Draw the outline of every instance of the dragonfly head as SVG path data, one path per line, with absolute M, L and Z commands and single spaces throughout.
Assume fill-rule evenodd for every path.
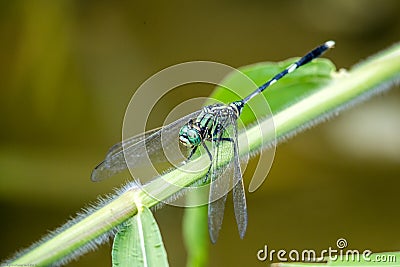
M 194 128 L 190 122 L 181 127 L 179 134 L 179 140 L 184 146 L 192 148 L 200 145 L 202 140 L 201 135 L 198 129 Z

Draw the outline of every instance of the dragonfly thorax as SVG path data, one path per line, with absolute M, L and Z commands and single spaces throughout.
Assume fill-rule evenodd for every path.
M 234 111 L 237 118 L 239 117 L 241 113 L 244 106 L 244 103 L 241 99 L 240 101 L 236 101 L 229 104 L 229 108 L 230 106 Z
M 184 146 L 192 148 L 200 145 L 204 141 L 211 141 L 219 133 L 225 130 L 220 120 L 224 120 L 228 117 L 235 117 L 236 120 L 239 117 L 243 104 L 240 100 L 232 103 L 228 105 L 217 104 L 209 106 L 204 107 L 202 111 L 199 116 L 194 119 L 190 120 L 188 123 L 181 127 L 179 134 L 179 140 Z

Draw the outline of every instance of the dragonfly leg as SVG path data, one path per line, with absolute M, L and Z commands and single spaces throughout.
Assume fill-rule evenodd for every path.
M 191 150 L 190 154 L 187 159 L 186 162 L 188 162 L 192 157 L 196 151 L 198 147 L 197 145 L 196 147 L 195 147 Z
M 212 165 L 212 157 L 211 153 L 208 148 L 206 144 L 203 141 L 202 144 L 206 151 L 209 157 L 210 161 L 210 165 L 208 169 L 207 173 L 203 181 L 203 183 L 206 183 L 209 177 L 210 172 Z

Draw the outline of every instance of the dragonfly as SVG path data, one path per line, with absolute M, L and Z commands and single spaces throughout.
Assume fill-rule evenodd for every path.
M 210 160 L 204 182 L 209 182 L 208 223 L 209 234 L 212 243 L 216 243 L 222 224 L 227 196 L 230 188 L 228 184 L 232 184 L 232 191 L 235 217 L 240 238 L 243 239 L 245 235 L 248 221 L 247 206 L 239 155 L 238 140 L 238 120 L 244 107 L 251 99 L 282 78 L 304 65 L 319 57 L 335 45 L 335 41 L 327 41 L 306 54 L 298 60 L 290 65 L 285 69 L 271 78 L 246 97 L 228 104 L 215 104 L 206 106 L 201 109 L 183 117 L 161 128 L 149 131 L 122 141 L 111 147 L 102 163 L 96 166 L 91 175 L 92 181 L 100 181 L 117 174 L 127 169 L 134 169 L 141 165 L 150 157 L 151 161 L 160 162 L 168 160 L 163 152 L 176 147 L 176 142 L 186 151 L 184 164 L 191 160 L 201 147 Z M 222 163 L 228 158 L 228 164 Z

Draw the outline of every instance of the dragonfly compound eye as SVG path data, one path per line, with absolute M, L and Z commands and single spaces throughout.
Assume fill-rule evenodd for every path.
M 188 137 L 188 141 L 190 142 L 192 146 L 196 146 L 200 145 L 201 141 L 201 137 L 199 131 L 195 129 L 189 129 L 187 133 Z
M 179 133 L 179 139 L 182 144 L 187 147 L 194 147 L 200 145 L 201 141 L 201 137 L 199 132 L 198 131 L 198 130 L 192 128 L 186 124 L 187 125 L 182 126 Z

